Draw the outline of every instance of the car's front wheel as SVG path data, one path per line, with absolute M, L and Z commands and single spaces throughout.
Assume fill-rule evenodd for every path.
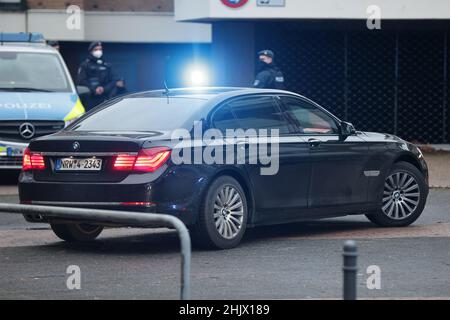
M 231 177 L 227 176 L 221 176 L 212 183 L 207 192 L 202 205 L 197 223 L 191 230 L 192 236 L 195 244 L 202 247 L 216 249 L 230 249 L 236 247 L 242 239 L 246 230 L 248 215 L 248 208 L 245 193 L 238 181 Z
M 423 212 L 428 194 L 428 188 L 423 174 L 414 166 L 409 163 L 403 162 L 395 164 L 384 183 L 384 187 L 380 209 L 367 215 L 367 218 L 374 223 L 383 227 L 402 227 L 409 226 L 417 220 Z
M 56 224 L 52 223 L 51 227 L 54 233 L 61 239 L 68 242 L 87 242 L 95 240 L 100 234 L 103 230 L 104 227 L 85 224 Z

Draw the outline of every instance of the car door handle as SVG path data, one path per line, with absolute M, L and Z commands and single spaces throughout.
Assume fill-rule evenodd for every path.
M 308 142 L 310 146 L 310 147 L 315 148 L 321 145 L 322 141 L 321 140 L 312 138 L 313 139 L 309 139 Z

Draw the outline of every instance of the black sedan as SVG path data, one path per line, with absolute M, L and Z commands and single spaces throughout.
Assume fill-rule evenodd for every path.
M 175 215 L 189 227 L 196 244 L 212 248 L 232 248 L 239 244 L 247 228 L 251 227 L 349 215 L 364 214 L 375 224 L 385 227 L 405 227 L 416 221 L 423 211 L 428 195 L 428 168 L 421 152 L 416 146 L 390 134 L 359 132 L 349 123 L 343 122 L 317 104 L 302 96 L 285 91 L 236 88 L 213 88 L 209 89 L 182 89 L 131 94 L 102 105 L 83 116 L 61 132 L 34 140 L 25 152 L 19 186 L 21 203 L 27 204 L 137 211 Z M 67 241 L 92 241 L 101 233 L 102 228 L 82 221 L 49 221 L 39 216 L 26 215 L 28 222 L 48 222 L 57 236 Z

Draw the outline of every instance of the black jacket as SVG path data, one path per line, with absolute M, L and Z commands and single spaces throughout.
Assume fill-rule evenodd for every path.
M 110 64 L 101 59 L 97 59 L 91 55 L 81 65 L 78 72 L 78 84 L 89 88 L 91 92 L 91 96 L 95 94 L 96 88 L 100 87 L 104 87 L 104 92 L 103 96 L 107 97 L 111 97 L 116 88 L 116 82 L 120 80 L 114 72 Z
M 265 64 L 261 69 L 257 75 L 254 84 L 254 88 L 275 89 L 279 89 L 281 90 L 285 89 L 285 81 L 284 76 L 280 69 L 276 65 L 272 63 L 273 64 Z

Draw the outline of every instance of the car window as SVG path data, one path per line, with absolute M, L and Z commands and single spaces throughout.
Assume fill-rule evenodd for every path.
M 232 114 L 230 106 L 227 104 L 218 109 L 213 115 L 212 120 L 213 127 L 225 133 L 227 129 L 235 129 L 239 127 L 239 126 L 233 114 Z
M 198 115 L 202 109 L 206 101 L 201 99 L 195 99 L 170 97 L 170 99 L 166 98 L 125 98 L 109 106 L 87 115 L 86 117 L 68 129 L 76 131 L 116 131 L 120 132 L 135 131 L 149 132 L 154 131 L 170 131 L 178 129 L 182 129 L 191 130 L 195 122 L 201 120 Z
M 280 134 L 286 134 L 290 132 L 288 123 L 287 122 L 276 105 L 272 96 L 259 96 L 257 97 L 248 97 L 235 100 L 228 104 L 237 120 L 240 129 L 248 130 L 249 129 L 257 129 L 255 130 L 264 129 L 278 129 Z
M 335 120 L 324 112 L 312 104 L 300 99 L 285 97 L 281 97 L 281 99 L 288 115 L 297 122 L 303 134 L 338 134 L 338 128 Z
M 18 52 L 0 52 L 0 89 L 5 89 L 26 88 L 38 90 L 42 90 L 60 92 L 70 92 L 71 90 L 67 75 L 57 54 Z

